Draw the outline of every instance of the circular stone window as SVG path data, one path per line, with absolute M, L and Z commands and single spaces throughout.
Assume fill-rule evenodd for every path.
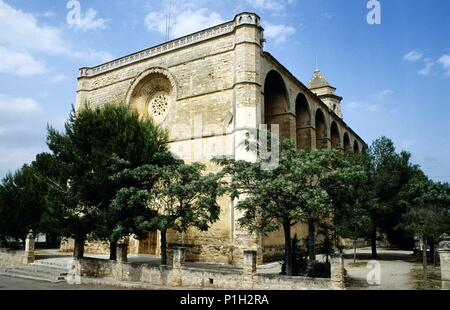
M 168 94 L 164 92 L 162 92 L 155 94 L 150 100 L 150 101 L 148 105 L 148 111 L 149 115 L 153 117 L 158 123 L 164 120 L 168 112 L 169 104 L 169 98 Z
M 143 73 L 142 77 L 137 79 L 130 88 L 129 93 L 127 96 L 127 101 L 130 108 L 131 109 L 139 113 L 141 117 L 149 118 L 153 120 L 156 125 L 162 125 L 170 113 L 172 104 L 176 101 L 176 90 L 175 83 L 165 74 L 157 69 L 152 69 Z

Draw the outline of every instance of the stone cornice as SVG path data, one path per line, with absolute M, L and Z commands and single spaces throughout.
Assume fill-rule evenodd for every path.
M 103 73 L 112 70 L 119 68 L 166 53 L 172 51 L 217 37 L 234 32 L 236 28 L 242 25 L 254 25 L 259 27 L 259 18 L 255 13 L 243 13 L 236 15 L 235 19 L 231 21 L 215 26 L 206 29 L 150 48 L 114 60 L 91 68 L 81 68 L 79 71 L 79 78 L 92 77 Z
M 162 54 L 200 42 L 226 34 L 233 32 L 236 25 L 234 20 L 205 30 L 176 39 L 160 45 L 155 46 L 109 62 L 92 68 L 80 68 L 80 77 L 90 77 L 115 69 L 137 62 Z

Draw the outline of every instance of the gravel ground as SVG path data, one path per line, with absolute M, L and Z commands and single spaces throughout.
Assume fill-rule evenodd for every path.
M 370 249 L 366 248 L 362 249 L 358 249 L 356 263 L 353 263 L 353 250 L 345 251 L 345 267 L 347 271 L 347 289 L 354 290 L 410 290 L 425 289 L 429 290 L 436 289 L 441 289 L 440 273 L 439 268 L 429 265 L 427 274 L 424 275 L 421 263 L 414 256 L 412 251 L 408 251 L 381 249 L 378 252 L 379 256 L 376 261 L 371 258 Z M 369 284 L 367 280 L 368 274 L 372 269 L 367 266 L 374 266 L 379 262 L 380 280 L 378 284 Z

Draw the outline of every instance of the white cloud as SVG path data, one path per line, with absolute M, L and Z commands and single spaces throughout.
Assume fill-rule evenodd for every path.
M 435 63 L 432 59 L 428 58 L 427 57 L 424 61 L 425 63 L 425 67 L 417 72 L 419 73 L 417 74 L 424 76 L 430 76 L 433 72 L 433 68 L 435 64 Z
M 363 101 L 351 101 L 345 105 L 345 108 L 352 110 L 362 109 L 366 110 L 370 112 L 379 112 L 381 109 L 382 108 L 378 105 Z
M 0 47 L 0 73 L 13 74 L 13 75 L 26 76 L 41 74 L 45 73 L 46 69 L 45 64 L 40 61 L 36 60 L 34 57 L 27 53 L 14 51 L 4 47 Z
M 57 83 L 63 81 L 67 78 L 66 76 L 62 74 L 60 74 L 53 76 L 51 79 L 51 80 L 53 83 Z
M 102 62 L 102 63 L 110 61 L 114 59 L 113 55 L 109 53 L 104 51 L 100 51 L 91 49 L 92 50 L 78 51 L 73 53 L 72 56 L 78 59 L 82 59 L 86 61 L 95 62 Z
M 379 112 L 381 109 L 379 105 L 375 104 L 372 104 L 367 107 L 368 111 L 373 112 Z
M 8 96 L 0 94 L 0 111 L 3 115 L 3 113 L 32 113 L 36 112 L 41 111 L 41 106 L 35 100 L 31 98 L 15 97 Z
M 70 46 L 69 42 L 65 40 L 64 35 L 61 29 L 40 24 L 35 16 L 15 8 L 1 0 L 0 1 L 0 47 L 1 51 L 0 64 L 0 72 L 9 74 L 20 75 L 33 75 L 46 73 L 45 64 L 40 58 L 44 56 L 60 55 L 71 57 L 86 59 L 93 62 L 103 62 L 112 59 L 112 56 L 107 52 L 92 50 L 82 50 L 76 49 Z M 101 27 L 102 22 L 95 18 L 96 12 L 88 10 L 82 24 L 85 29 L 90 29 L 94 27 Z
M 390 89 L 388 89 L 381 91 L 378 95 L 378 99 L 382 101 L 383 100 L 388 96 L 394 94 L 394 91 Z
M 84 15 L 80 18 L 79 22 L 75 23 L 73 26 L 76 28 L 84 31 L 100 29 L 104 29 L 106 28 L 106 24 L 108 21 L 107 19 L 97 18 L 97 12 L 94 8 L 89 8 Z
M 291 0 L 287 1 L 277 0 L 246 0 L 247 3 L 253 7 L 257 9 L 265 10 L 270 11 L 277 11 L 275 12 L 281 11 L 285 8 L 286 4 L 286 3 L 291 4 L 294 2 Z
M 411 62 L 416 62 L 421 59 L 422 59 L 423 55 L 423 54 L 417 51 L 414 50 L 409 52 L 404 56 L 403 60 Z
M 349 109 L 357 109 L 362 108 L 368 106 L 368 104 L 364 102 L 360 101 L 352 101 L 348 103 L 347 102 L 346 107 Z
M 37 153 L 44 151 L 46 148 L 44 143 L 46 134 L 46 115 L 40 104 L 32 98 L 26 97 L 17 97 L 0 94 L 0 178 L 9 171 L 13 171 L 25 163 L 31 161 Z
M 296 31 L 294 27 L 283 25 L 276 25 L 268 23 L 265 23 L 263 26 L 265 30 L 264 33 L 265 38 L 273 40 L 277 44 L 284 42 L 289 36 L 293 35 Z
M 157 32 L 161 34 L 165 34 L 166 32 L 166 15 L 160 12 L 149 12 L 145 18 L 145 24 L 148 30 L 149 31 L 153 32 Z
M 446 75 L 449 76 L 450 76 L 450 54 L 445 54 L 447 55 L 444 55 L 438 59 L 437 63 L 441 65 L 444 70 Z
M 0 150 L 0 179 L 4 176 L 9 172 L 13 172 L 21 167 L 25 163 L 33 161 L 35 157 L 35 155 L 43 151 L 38 148 L 29 148 L 23 147 L 21 148 L 15 148 L 13 149 L 9 148 L 4 150 Z
M 170 32 L 171 38 L 180 37 L 224 22 L 220 14 L 216 12 L 209 13 L 207 8 L 191 9 L 190 8 L 175 15 L 171 23 Z M 145 25 L 149 31 L 157 32 L 163 35 L 166 33 L 166 17 L 164 13 L 158 12 L 150 12 L 145 19 Z
M 53 17 L 55 16 L 55 12 L 51 11 L 47 11 L 43 13 L 42 16 L 48 18 Z
M 62 38 L 61 33 L 57 28 L 38 25 L 37 19 L 32 15 L 16 9 L 0 0 L 0 45 L 12 47 L 19 49 L 24 49 L 30 51 L 44 52 L 50 54 L 57 54 L 68 53 L 68 49 L 67 46 Z

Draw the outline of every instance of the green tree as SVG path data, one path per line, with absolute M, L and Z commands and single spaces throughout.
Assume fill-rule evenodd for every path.
M 356 240 L 361 237 L 368 237 L 372 224 L 369 212 L 374 202 L 374 198 L 368 182 L 368 158 L 366 154 L 362 154 L 338 153 L 334 162 L 334 170 L 322 182 L 322 186 L 325 188 L 333 203 L 332 222 L 334 229 L 335 246 L 339 248 L 338 237 L 350 238 L 354 244 L 354 261 L 356 258 Z
M 434 246 L 442 233 L 449 232 L 450 226 L 449 224 L 450 188 L 448 184 L 436 183 L 428 179 L 420 169 L 416 166 L 414 175 L 410 180 L 400 194 L 400 201 L 408 210 L 403 216 L 399 227 L 421 238 L 423 243 L 422 259 L 424 271 L 427 266 L 427 249 L 429 244 L 431 252 L 434 258 Z
M 142 211 L 139 221 L 138 230 L 133 232 L 138 234 L 142 231 L 161 230 L 161 261 L 163 265 L 167 264 L 167 233 L 169 229 L 184 233 L 190 227 L 194 227 L 202 231 L 208 230 L 211 224 L 219 219 L 220 208 L 217 202 L 218 197 L 223 194 L 223 187 L 218 174 L 211 174 L 203 175 L 204 165 L 196 163 L 189 165 L 180 162 L 175 165 L 162 167 L 147 165 L 122 173 L 122 177 L 133 178 L 141 186 L 121 189 L 118 194 L 113 204 L 119 209 L 133 209 Z
M 79 195 L 70 184 L 70 173 L 72 168 L 57 155 L 44 153 L 38 155 L 33 163 L 36 168 L 36 175 L 42 183 L 46 184 L 45 193 L 45 208 L 41 220 L 41 227 L 44 232 L 66 238 L 73 238 L 75 242 L 74 257 L 82 258 L 84 253 L 84 243 L 88 234 L 92 229 L 96 222 L 93 214 L 94 208 L 79 203 Z
M 71 226 L 64 228 L 66 237 L 71 237 L 75 234 L 80 247 L 84 246 L 84 241 L 89 233 L 96 238 L 109 241 L 111 245 L 110 258 L 115 260 L 117 241 L 121 238 L 114 229 L 120 222 L 124 227 L 129 223 L 128 219 L 121 216 L 114 216 L 116 210 L 111 208 L 111 203 L 118 191 L 127 185 L 111 177 L 126 168 L 132 169 L 147 164 L 163 165 L 174 161 L 167 147 L 167 134 L 149 120 L 140 118 L 138 114 L 129 110 L 125 105 L 107 105 L 96 109 L 85 107 L 78 113 L 72 112 L 65 126 L 65 131 L 61 133 L 50 127 L 47 141 L 50 149 L 55 157 L 67 172 L 67 180 L 61 180 L 54 187 L 52 202 L 57 204 L 58 196 L 63 196 L 68 199 L 60 199 L 59 210 L 53 210 L 54 215 L 67 216 L 78 216 L 77 227 Z
M 375 203 L 371 205 L 370 213 L 373 224 L 371 235 L 371 240 L 372 256 L 376 258 L 377 254 L 376 242 L 377 240 L 377 232 L 379 229 L 391 236 L 395 233 L 394 229 L 400 223 L 402 216 L 406 211 L 403 205 L 399 203 L 399 194 L 404 186 L 408 183 L 413 174 L 413 168 L 410 162 L 411 155 L 406 152 L 397 153 L 393 142 L 389 139 L 385 137 L 381 137 L 373 142 L 369 150 L 370 161 L 368 174 L 370 187 L 373 192 Z
M 229 183 L 229 190 L 233 199 L 237 199 L 235 208 L 242 211 L 243 215 L 239 220 L 240 225 L 247 228 L 250 232 L 264 234 L 283 229 L 284 235 L 286 270 L 288 275 L 293 275 L 293 256 L 291 228 L 298 223 L 309 223 L 310 232 L 309 245 L 311 257 L 315 258 L 315 226 L 319 220 L 330 218 L 332 207 L 332 203 L 328 194 L 321 186 L 321 182 L 332 170 L 332 159 L 336 152 L 322 151 L 305 152 L 297 149 L 290 140 L 281 141 L 279 164 L 272 170 L 263 169 L 264 160 L 259 159 L 255 162 L 240 161 L 225 159 L 215 159 L 223 168 L 223 175 L 232 177 Z
M 40 223 L 45 204 L 44 202 L 45 184 L 41 183 L 36 177 L 36 168 L 32 165 L 25 165 L 13 174 L 9 174 L 4 178 L 0 187 L 0 234 L 5 238 L 19 239 L 24 241 L 27 235 L 31 230 L 37 233 L 41 230 Z

